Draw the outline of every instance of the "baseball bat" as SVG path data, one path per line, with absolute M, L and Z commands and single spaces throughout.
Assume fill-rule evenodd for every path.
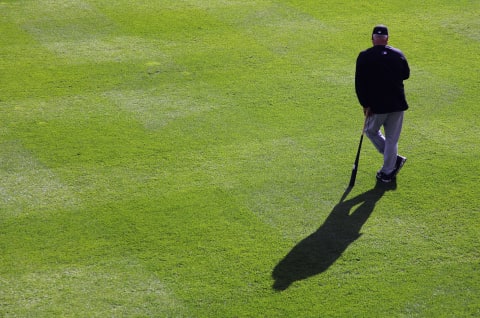
M 364 125 L 362 131 L 355 160 L 352 170 L 351 176 L 349 184 L 349 187 L 353 187 L 355 184 L 357 174 L 358 170 L 358 166 L 360 157 L 362 143 L 363 141 L 365 126 L 366 126 L 367 116 L 365 118 Z

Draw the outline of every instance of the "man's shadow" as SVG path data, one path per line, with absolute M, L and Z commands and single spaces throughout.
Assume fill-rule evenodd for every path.
M 351 244 L 361 236 L 360 229 L 366 222 L 373 211 L 376 204 L 386 191 L 397 189 L 395 180 L 390 183 L 386 184 L 379 182 L 372 189 L 361 194 L 351 199 L 345 201 L 352 188 L 347 188 L 340 201 L 333 209 L 321 227 L 315 232 L 301 241 L 276 265 L 272 273 L 272 276 L 274 280 L 273 289 L 279 291 L 285 290 L 293 283 L 322 273 L 328 269 L 342 254 Z M 351 210 L 356 207 L 353 212 Z

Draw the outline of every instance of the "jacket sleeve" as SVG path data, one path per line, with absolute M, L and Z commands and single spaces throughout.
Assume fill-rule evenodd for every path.
M 403 80 L 407 80 L 410 76 L 410 70 L 409 65 L 404 55 L 402 54 L 401 58 L 403 65 Z
M 360 104 L 364 107 L 368 107 L 367 88 L 366 86 L 367 82 L 367 73 L 365 69 L 365 64 L 363 56 L 362 58 L 362 54 L 361 52 L 357 58 L 356 64 L 355 79 L 355 89 L 358 100 Z

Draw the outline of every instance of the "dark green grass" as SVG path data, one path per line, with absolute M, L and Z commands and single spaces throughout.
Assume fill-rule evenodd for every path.
M 471 317 L 480 315 L 479 220 L 477 181 L 479 140 L 478 135 L 480 8 L 476 1 L 395 1 L 384 4 L 305 1 L 5 1 L 0 3 L 0 252 L 0 315 L 8 317 L 94 316 L 207 317 Z M 391 44 L 405 51 L 413 72 L 405 87 L 411 108 L 406 114 L 400 149 L 409 159 L 392 190 L 373 189 L 381 158 L 365 139 L 356 186 L 345 194 L 362 124 L 361 110 L 353 93 L 354 64 L 358 52 L 370 46 L 370 31 L 377 22 L 390 26 Z

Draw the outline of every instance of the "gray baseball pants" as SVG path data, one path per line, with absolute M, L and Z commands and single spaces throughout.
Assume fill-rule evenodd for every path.
M 365 133 L 375 147 L 384 157 L 384 162 L 380 171 L 386 174 L 392 173 L 395 167 L 398 151 L 398 143 L 402 128 L 404 113 L 403 111 L 399 112 L 395 112 L 383 114 L 374 114 L 368 117 L 366 122 Z M 380 129 L 383 125 L 384 135 L 381 133 Z

